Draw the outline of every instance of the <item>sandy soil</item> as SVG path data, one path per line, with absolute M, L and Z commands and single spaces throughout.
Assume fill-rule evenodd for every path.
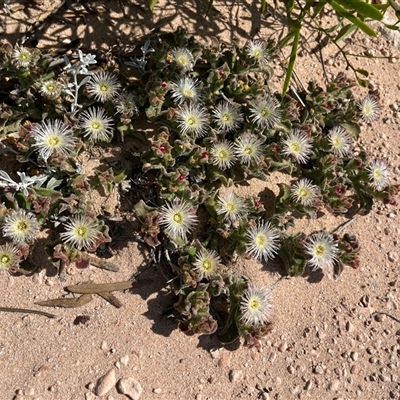
M 1 307 L 39 308 L 33 302 L 63 296 L 63 286 L 90 280 L 99 282 L 127 280 L 139 271 L 141 278 L 154 280 L 151 285 L 116 294 L 124 306 L 118 310 L 99 297 L 79 309 L 55 309 L 56 319 L 36 315 L 0 313 L 0 399 L 59 400 L 97 399 L 112 400 L 129 399 L 116 391 L 113 377 L 109 373 L 110 390 L 100 398 L 93 393 L 98 379 L 111 369 L 115 370 L 115 379 L 134 378 L 143 387 L 142 400 L 312 399 L 359 399 L 371 400 L 400 399 L 400 310 L 399 245 L 400 223 L 398 208 L 377 205 L 368 216 L 356 218 L 345 230 L 358 236 L 362 247 L 361 266 L 357 271 L 347 267 L 338 280 L 318 272 L 283 281 L 274 288 L 275 310 L 274 327 L 260 350 L 243 348 L 223 348 L 213 336 L 188 336 L 178 331 L 176 322 L 162 315 L 172 299 L 156 267 L 148 266 L 148 251 L 129 237 L 134 227 L 128 220 L 123 224 L 125 236 L 111 247 L 113 263 L 119 266 L 117 274 L 93 267 L 83 270 L 69 268 L 62 283 L 50 261 L 37 253 L 42 269 L 31 277 L 0 276 Z M 86 3 L 99 15 L 78 4 L 70 7 L 33 36 L 28 27 L 35 21 L 42 21 L 60 2 L 53 0 L 45 3 L 9 3 L 0 13 L 1 38 L 14 43 L 25 35 L 27 41 L 47 50 L 64 46 L 79 38 L 76 45 L 85 50 L 102 49 L 115 45 L 129 47 L 154 28 L 170 30 L 181 24 L 203 39 L 214 35 L 223 40 L 238 39 L 242 42 L 254 37 L 265 37 L 271 32 L 280 35 L 282 15 L 262 19 L 257 11 L 258 2 L 237 2 L 215 1 L 210 18 L 202 18 L 208 1 L 166 1 L 152 14 L 143 6 L 124 1 Z M 377 38 L 371 40 L 358 33 L 346 42 L 346 49 L 354 53 L 388 57 L 379 59 L 351 58 L 353 63 L 370 71 L 372 84 L 381 91 L 383 107 L 381 119 L 372 126 L 364 126 L 362 142 L 374 154 L 388 160 L 392 169 L 393 183 L 399 183 L 400 162 L 399 131 L 400 83 L 396 43 L 381 32 Z M 296 71 L 303 84 L 313 78 L 324 81 L 320 58 L 323 54 L 328 76 L 344 69 L 347 65 L 331 44 L 318 50 L 318 38 L 309 30 L 304 37 Z M 280 275 L 267 265 L 239 259 L 237 265 L 238 271 L 245 271 L 251 279 L 271 285 Z M 346 219 L 326 216 L 315 221 L 299 221 L 299 227 L 312 231 L 323 228 L 334 228 Z M 243 192 L 260 193 L 267 183 L 272 190 L 277 184 L 272 177 L 270 182 L 253 181 Z M 282 83 L 282 73 L 278 72 L 273 82 L 277 91 Z M 79 323 L 78 316 L 89 316 L 87 322 Z

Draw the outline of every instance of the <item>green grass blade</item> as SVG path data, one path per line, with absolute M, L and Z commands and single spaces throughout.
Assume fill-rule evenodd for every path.
M 378 21 L 382 20 L 383 16 L 382 13 L 377 10 L 374 6 L 369 4 L 362 0 L 334 0 L 343 7 L 349 10 L 354 10 L 358 13 L 364 17 L 373 19 Z
M 334 40 L 336 43 L 342 40 L 348 36 L 357 29 L 357 27 L 356 25 L 348 24 L 341 29 Z
M 261 0 L 261 13 L 264 15 L 266 11 L 267 4 L 266 0 Z
M 294 32 L 294 38 L 291 51 L 289 62 L 285 78 L 283 89 L 283 95 L 285 95 L 286 94 L 289 87 L 294 68 L 295 63 L 297 55 L 300 36 L 300 29 L 296 29 Z
M 331 0 L 330 3 L 331 5 L 337 13 L 351 22 L 359 28 L 365 33 L 370 36 L 376 37 L 377 36 L 376 32 L 361 20 L 346 10 L 342 7 L 335 1 Z
M 150 6 L 149 6 L 151 11 L 153 10 L 158 1 L 159 0 L 150 0 Z
M 213 4 L 213 0 L 209 0 L 206 12 L 206 16 L 208 16 L 211 11 Z

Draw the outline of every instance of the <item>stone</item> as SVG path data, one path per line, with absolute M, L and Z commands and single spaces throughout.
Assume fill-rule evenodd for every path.
M 143 389 L 139 382 L 135 379 L 131 377 L 127 378 L 124 378 L 120 379 L 117 383 L 117 388 L 118 392 L 127 396 L 131 400 L 139 400 L 142 393 Z
M 120 360 L 119 360 L 122 365 L 127 366 L 129 362 L 129 355 L 125 355 L 121 357 Z
M 218 361 L 218 366 L 223 368 L 225 367 L 229 367 L 231 360 L 231 352 L 223 351 L 221 351 L 220 354 L 220 358 Z
M 318 365 L 314 368 L 314 373 L 317 374 L 323 374 L 324 370 L 323 370 L 322 366 Z
M 331 391 L 337 391 L 339 388 L 340 384 L 340 380 L 337 380 L 337 379 L 333 381 L 328 385 L 328 390 Z
M 389 251 L 387 255 L 389 261 L 392 262 L 397 262 L 399 259 L 399 257 L 397 253 L 393 251 Z
M 359 357 L 359 356 L 358 352 L 351 352 L 350 356 L 353 361 L 357 361 Z
M 229 378 L 230 382 L 237 382 L 241 379 L 243 374 L 242 370 L 230 370 L 229 374 Z
M 281 352 L 285 352 L 287 350 L 288 346 L 286 342 L 284 342 L 279 346 L 278 351 Z
M 95 387 L 94 392 L 97 396 L 102 396 L 104 395 L 115 385 L 116 381 L 116 374 L 115 369 L 110 369 L 106 374 L 99 378 L 97 382 Z

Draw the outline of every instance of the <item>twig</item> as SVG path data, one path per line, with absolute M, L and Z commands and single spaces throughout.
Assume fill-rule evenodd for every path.
M 372 317 L 376 315 L 385 315 L 390 318 L 399 323 L 400 323 L 400 319 L 397 318 L 385 312 L 373 312 L 371 315 Z
M 67 286 L 64 289 L 69 292 L 83 294 L 89 293 L 90 294 L 96 294 L 106 292 L 110 292 L 124 290 L 129 289 L 133 287 L 138 287 L 152 283 L 154 281 L 147 279 L 144 280 L 136 281 L 131 280 L 127 281 L 109 283 L 97 284 L 82 284 Z
M 355 221 L 355 217 L 354 217 L 349 220 L 339 225 L 333 232 L 334 233 L 338 233 L 338 234 L 342 232 L 346 227 Z
M 25 313 L 36 314 L 45 316 L 49 318 L 56 318 L 56 315 L 41 311 L 28 309 L 18 308 L 12 308 L 4 307 L 0 307 L 0 312 L 8 312 L 21 313 Z

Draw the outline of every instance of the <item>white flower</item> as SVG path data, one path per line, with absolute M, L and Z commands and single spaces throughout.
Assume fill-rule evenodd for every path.
M 20 177 L 21 183 L 18 183 L 12 180 L 10 176 L 4 171 L 0 169 L 0 187 L 10 187 L 15 188 L 16 191 L 22 191 L 26 197 L 29 193 L 27 189 L 30 186 L 35 186 L 39 187 L 47 180 L 47 176 L 43 175 L 32 176 L 32 177 L 26 175 L 25 172 L 21 172 L 17 171 L 18 176 Z
M 83 111 L 80 117 L 80 127 L 85 130 L 84 136 L 89 138 L 90 142 L 106 141 L 110 141 L 112 136 L 113 119 L 108 117 L 107 116 L 105 110 L 102 108 L 96 108 L 92 107 L 87 110 Z
M 58 81 L 51 79 L 42 83 L 39 90 L 42 95 L 50 99 L 54 99 L 58 97 L 61 93 L 61 89 L 62 89 L 61 85 Z
M 380 107 L 376 98 L 372 96 L 368 95 L 362 101 L 358 103 L 358 109 L 359 107 L 361 113 L 361 117 L 364 122 L 368 123 L 376 121 L 379 117 Z
M 223 196 L 219 196 L 217 200 L 217 214 L 219 215 L 224 214 L 224 219 L 233 222 L 240 220 L 247 210 L 247 208 L 245 204 L 244 199 L 236 195 L 232 192 L 229 192 Z
M 48 158 L 55 153 L 60 153 L 67 156 L 74 148 L 77 139 L 73 135 L 72 128 L 63 124 L 62 120 L 56 120 L 54 121 L 44 121 L 39 125 L 35 125 L 32 130 L 32 136 L 35 140 L 33 147 L 37 148 L 41 157 L 47 163 Z
M 390 184 L 390 172 L 387 163 L 383 160 L 374 160 L 368 165 L 367 169 L 369 173 L 369 177 L 372 187 L 377 190 L 381 191 Z
M 179 108 L 178 118 L 179 126 L 181 130 L 182 134 L 191 136 L 195 138 L 199 138 L 204 136 L 207 132 L 209 122 L 206 109 L 197 104 L 189 103 L 191 104 L 185 104 Z
M 202 279 L 204 278 L 209 279 L 216 271 L 219 267 L 221 260 L 217 252 L 212 250 L 201 249 L 197 255 L 195 260 L 193 264 L 195 271 L 199 273 Z
M 261 156 L 263 151 L 262 146 L 264 140 L 259 138 L 252 134 L 244 134 L 236 140 L 234 147 L 235 147 L 235 153 L 238 158 L 242 164 L 247 164 L 249 167 L 252 162 L 255 163 L 259 162 Z
M 272 314 L 272 295 L 270 289 L 267 288 L 259 284 L 250 284 L 247 289 L 243 293 L 240 305 L 241 319 L 245 325 L 251 325 L 255 326 L 264 325 L 270 321 Z
M 281 117 L 281 112 L 278 100 L 274 97 L 268 95 L 263 97 L 258 98 L 255 103 L 252 103 L 250 109 L 250 117 L 253 123 L 256 123 L 258 127 L 262 128 L 273 128 L 280 121 Z
M 128 92 L 122 92 L 114 101 L 114 102 L 117 112 L 128 118 L 131 117 L 139 112 L 137 106 L 135 102 L 135 98 L 133 94 Z
M 12 54 L 12 60 L 15 64 L 18 67 L 28 68 L 33 62 L 35 58 L 33 54 L 30 50 L 25 47 L 17 45 L 16 46 Z
M 86 86 L 88 93 L 98 101 L 103 102 L 114 99 L 118 94 L 118 92 L 121 86 L 116 77 L 108 72 L 101 71 L 101 72 L 93 74 L 90 79 Z
M 181 70 L 185 71 L 189 71 L 193 69 L 194 65 L 194 58 L 192 54 L 188 49 L 184 48 L 175 48 L 172 53 L 172 56 L 173 60 Z
M 328 138 L 331 145 L 332 150 L 336 156 L 345 156 L 349 154 L 351 147 L 352 141 L 349 135 L 344 128 L 338 126 L 334 126 L 329 132 Z
M 198 81 L 185 76 L 184 78 L 180 78 L 178 82 L 171 82 L 172 90 L 172 94 L 171 96 L 173 100 L 180 104 L 184 103 L 186 101 L 191 101 L 195 103 L 201 100 L 201 95 L 198 84 Z
M 88 250 L 94 247 L 97 239 L 101 233 L 100 228 L 97 222 L 85 215 L 75 216 L 70 218 L 70 222 L 64 223 L 65 232 L 60 233 L 63 242 L 75 246 L 79 250 Z
M 13 242 L 17 244 L 30 244 L 36 236 L 39 231 L 40 227 L 33 213 L 27 213 L 21 209 L 17 211 L 13 210 L 10 214 L 6 215 L 3 225 L 3 235 L 12 239 Z
M 302 163 L 306 163 L 312 150 L 312 146 L 309 138 L 297 130 L 293 131 L 295 132 L 289 134 L 287 138 L 283 142 L 283 149 L 282 154 L 295 158 L 297 162 Z
M 264 65 L 268 63 L 270 55 L 265 45 L 266 44 L 261 41 L 257 40 L 253 41 L 249 41 L 251 42 L 246 46 L 246 52 L 248 56 L 256 60 L 259 64 L 260 65 Z
M 223 170 L 230 168 L 234 163 L 236 159 L 234 152 L 234 147 L 232 143 L 226 140 L 223 140 L 218 142 L 214 143 L 211 149 L 212 163 L 218 167 Z
M 263 257 L 265 261 L 273 258 L 279 248 L 278 244 L 278 240 L 280 237 L 279 233 L 269 222 L 265 223 L 263 222 L 256 225 L 252 226 L 247 234 L 247 252 L 251 255 L 257 260 L 261 261 Z
M 316 198 L 318 197 L 319 193 L 319 188 L 315 185 L 313 185 L 311 180 L 307 179 L 301 179 L 294 184 L 291 189 L 291 194 L 295 201 L 305 206 L 311 206 Z
M 192 230 L 193 226 L 197 224 L 198 220 L 196 214 L 192 205 L 182 200 L 175 198 L 173 202 L 161 207 L 160 213 L 161 217 L 160 219 L 160 223 L 164 228 L 167 235 L 174 239 L 184 239 L 188 233 Z
M 336 261 L 338 261 L 338 248 L 336 243 L 335 243 L 332 235 L 326 232 L 320 232 L 312 235 L 308 239 L 305 244 L 305 248 L 306 252 L 311 258 L 309 262 L 314 268 L 314 270 L 319 268 L 324 269 L 333 266 Z
M 233 132 L 237 130 L 243 121 L 243 114 L 239 111 L 238 107 L 233 105 L 226 101 L 225 101 L 218 104 L 213 110 L 213 119 L 216 123 L 221 131 L 225 133 L 229 132 Z
M 18 266 L 20 259 L 19 253 L 17 248 L 13 245 L 9 243 L 5 243 L 7 244 L 0 246 L 0 272 L 6 271 Z

